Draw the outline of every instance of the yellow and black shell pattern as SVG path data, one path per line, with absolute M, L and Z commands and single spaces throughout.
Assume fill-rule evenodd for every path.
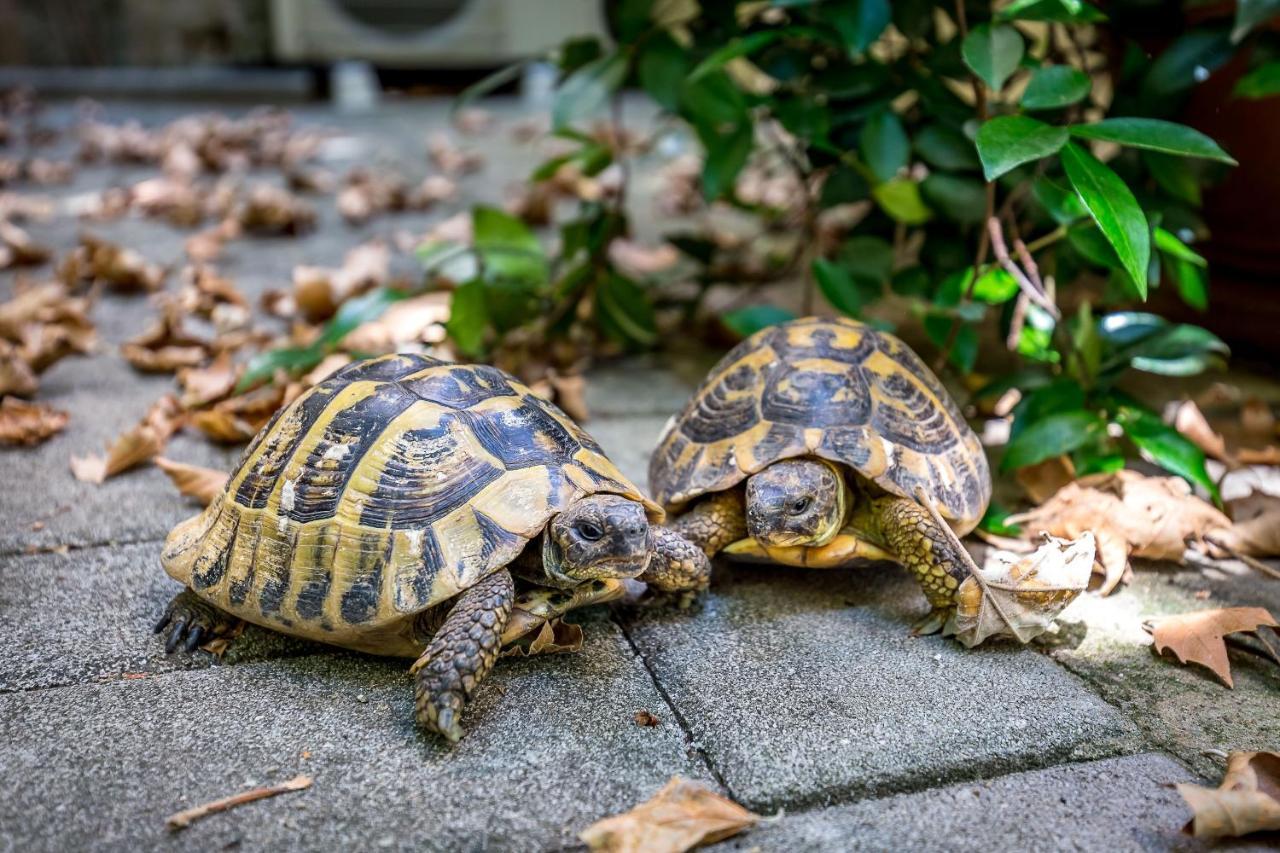
M 811 454 L 846 466 L 891 493 L 917 500 L 923 491 L 959 532 L 967 532 L 982 518 L 991 496 L 989 467 L 981 444 L 938 379 L 909 347 L 894 336 L 849 319 L 804 318 L 764 329 L 740 343 L 720 361 L 680 414 L 668 424 L 651 459 L 649 475 L 654 498 L 671 511 L 702 495 L 729 489 L 776 461 Z
M 454 595 L 513 560 L 553 516 L 587 494 L 613 493 L 644 503 L 655 523 L 664 515 L 605 456 L 594 440 L 557 408 L 506 373 L 489 366 L 458 365 L 418 355 L 393 355 L 351 364 L 314 387 L 276 415 L 248 447 L 221 495 L 200 515 L 176 527 L 166 541 L 161 560 L 167 573 L 222 609 L 247 620 L 286 633 L 386 654 L 415 653 L 404 645 L 406 619 Z

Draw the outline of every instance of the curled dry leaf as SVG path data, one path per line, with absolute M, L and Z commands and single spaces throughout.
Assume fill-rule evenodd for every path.
M 58 278 L 69 286 L 85 283 L 102 284 L 118 292 L 150 292 L 160 288 L 167 273 L 165 269 L 148 261 L 136 250 L 126 248 L 84 232 L 76 249 L 64 257 L 57 270 Z
M 65 428 L 69 418 L 67 413 L 42 403 L 30 403 L 5 395 L 0 402 L 0 445 L 35 445 L 43 442 Z
M 236 212 L 236 218 L 241 228 L 248 232 L 263 235 L 297 235 L 312 230 L 316 221 L 316 215 L 311 206 L 286 190 L 275 186 L 260 184 L 252 187 Z
M 500 656 L 531 656 L 561 653 L 575 653 L 581 649 L 584 639 L 580 625 L 564 622 L 560 617 L 543 623 L 537 634 L 528 642 L 518 641 L 504 648 Z
M 39 381 L 35 373 L 16 347 L 4 340 L 0 339 L 0 395 L 16 395 L 22 397 L 31 397 L 38 391 Z
M 186 180 L 163 177 L 156 177 L 139 182 L 132 187 L 130 192 L 131 206 L 145 217 L 163 220 L 178 228 L 191 228 L 200 224 L 206 216 L 205 204 L 206 196 L 205 191 Z
M 1210 553 L 1216 556 L 1226 556 L 1231 552 L 1256 557 L 1280 556 L 1280 497 L 1260 492 L 1252 492 L 1249 496 L 1228 502 L 1227 506 L 1232 515 L 1233 521 L 1229 529 L 1215 532 L 1209 539 Z
M 702 844 L 710 844 L 731 837 L 754 825 L 760 817 L 699 783 L 675 776 L 651 799 L 625 813 L 600 820 L 581 832 L 578 836 L 594 851 L 608 851 L 612 853 L 681 853 Z
M 222 352 L 212 363 L 205 367 L 181 369 L 178 373 L 178 381 L 183 390 L 180 403 L 186 408 L 198 408 L 209 404 L 230 394 L 234 388 L 240 371 L 232 361 L 230 352 Z
M 675 266 L 679 259 L 679 252 L 670 243 L 664 243 L 658 246 L 645 246 L 630 240 L 619 238 L 609 243 L 608 254 L 611 261 L 625 272 L 635 277 L 643 277 L 663 272 Z
M 576 421 L 583 422 L 590 420 L 590 412 L 585 399 L 586 379 L 582 374 L 576 374 L 562 375 L 553 370 L 548 369 L 546 378 L 554 392 L 554 402 Z
M 474 107 L 467 107 L 456 111 L 453 116 L 453 123 L 463 134 L 476 135 L 493 130 L 496 123 L 496 118 L 490 111 Z
M 1192 441 L 1209 457 L 1234 465 L 1234 460 L 1227 451 L 1225 439 L 1221 434 L 1214 430 L 1195 401 L 1187 400 L 1179 403 L 1173 414 L 1173 425 L 1182 435 Z
M 206 507 L 221 493 L 229 478 L 229 474 L 224 471 L 172 461 L 163 457 L 156 457 L 155 464 L 163 470 L 182 495 L 194 498 Z
M 1038 508 L 1009 518 L 1008 523 L 1022 525 L 1031 536 L 1040 531 L 1072 539 L 1090 531 L 1094 534 L 1104 575 L 1101 592 L 1109 594 L 1124 577 L 1130 556 L 1181 561 L 1188 544 L 1202 542 L 1206 534 L 1230 527 L 1229 519 L 1212 506 L 1194 495 L 1186 481 L 1176 477 L 1149 477 L 1129 469 L 1115 472 L 1091 475 L 1069 484 Z
M 1241 408 L 1240 417 L 1241 425 L 1245 433 L 1255 438 L 1270 439 L 1276 434 L 1276 419 L 1269 405 L 1264 401 L 1256 397 L 1250 397 L 1244 401 Z
M 1232 752 L 1228 757 L 1227 770 L 1218 788 L 1214 789 L 1187 783 L 1177 784 L 1177 789 L 1192 811 L 1194 816 L 1183 829 L 1198 838 L 1233 838 L 1266 831 L 1280 831 L 1280 752 Z
M 484 166 L 485 159 L 482 154 L 457 146 L 446 133 L 438 132 L 431 135 L 427 141 L 428 155 L 434 165 L 447 176 L 454 177 L 478 171 Z
M 323 358 L 318 365 L 299 379 L 301 383 L 305 388 L 313 387 L 326 379 L 335 372 L 353 361 L 353 357 L 346 353 L 331 353 Z
M 81 481 L 100 484 L 106 479 L 155 458 L 162 452 L 169 438 L 182 422 L 178 404 L 173 395 L 167 395 L 153 404 L 141 421 L 131 429 L 117 438 L 109 448 L 105 457 L 93 455 L 71 458 L 70 464 L 74 476 Z
M 0 219 L 0 269 L 18 266 L 29 266 L 42 264 L 49 259 L 51 252 L 49 248 L 34 241 L 25 230 L 5 220 Z
M 193 412 L 189 417 L 189 422 L 207 437 L 220 443 L 237 444 L 251 440 L 279 408 L 291 402 L 302 390 L 302 385 L 294 384 L 286 387 L 271 385 L 256 389 L 245 394 L 220 401 L 210 409 Z
M 1063 455 L 1055 456 L 1036 464 L 1018 469 L 1015 474 L 1015 479 L 1031 501 L 1037 504 L 1043 503 L 1065 486 L 1075 480 L 1075 469 L 1070 457 Z
M 317 322 L 329 318 L 345 300 L 359 293 L 386 283 L 390 268 L 390 250 L 381 240 L 358 245 L 347 253 L 342 266 L 337 269 L 308 266 L 295 267 L 293 273 L 294 292 L 293 297 L 297 308 L 308 321 Z
M 1224 637 L 1237 632 L 1253 632 L 1262 626 L 1278 627 L 1278 623 L 1264 607 L 1236 607 L 1203 611 L 1167 617 L 1159 620 L 1150 628 L 1153 635 L 1154 647 L 1157 652 L 1172 651 L 1179 662 L 1199 664 L 1211 670 L 1229 688 L 1234 687 Z
M 1173 422 L 1176 429 L 1198 446 L 1209 456 L 1223 462 L 1231 470 L 1244 465 L 1280 465 L 1280 446 L 1268 444 L 1261 447 L 1243 446 L 1246 441 L 1250 443 L 1269 440 L 1275 434 L 1275 419 L 1267 403 L 1251 397 L 1242 404 L 1238 423 L 1224 423 L 1222 432 L 1214 428 L 1194 401 L 1183 401 L 1173 412 Z
M 1095 554 L 1095 545 L 1092 535 L 1086 532 L 1074 541 L 1047 536 L 1037 551 L 1013 561 L 999 561 L 993 566 L 981 567 L 961 584 L 957 592 L 957 608 L 954 630 L 957 639 L 970 649 L 992 636 L 1012 636 L 1024 644 L 1047 630 L 1054 620 L 1088 585 Z
M 439 291 L 398 301 L 389 306 L 378 318 L 360 325 L 343 338 L 342 347 L 353 352 L 376 354 L 390 353 L 412 344 L 435 344 L 443 341 L 446 335 L 445 327 L 450 315 L 450 292 Z
M 146 372 L 172 372 L 182 368 L 194 368 L 204 363 L 210 355 L 210 343 L 186 330 L 183 316 L 177 305 L 168 304 L 162 307 L 161 315 L 149 330 L 125 342 L 121 347 L 121 354 L 136 369 Z

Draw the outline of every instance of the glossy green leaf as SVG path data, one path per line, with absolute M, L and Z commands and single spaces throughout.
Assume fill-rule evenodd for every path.
M 722 315 L 721 322 L 734 334 L 740 338 L 746 338 L 764 328 L 795 319 L 796 315 L 786 309 L 770 305 L 754 305 L 733 310 Z
M 1022 96 L 1020 102 L 1023 108 L 1029 110 L 1039 110 L 1058 109 L 1081 101 L 1089 94 L 1091 87 L 1090 77 L 1083 72 L 1070 66 L 1057 65 L 1039 68 L 1034 71 Z
M 555 128 L 566 127 L 579 120 L 594 114 L 604 107 L 612 93 L 617 90 L 625 78 L 627 71 L 627 59 L 623 53 L 612 53 L 595 59 L 573 72 L 561 85 L 556 92 L 552 108 L 552 121 Z
M 1185 90 L 1195 85 L 1230 59 L 1234 49 L 1226 33 L 1213 28 L 1194 28 L 1178 38 L 1150 63 L 1143 85 L 1144 90 L 1158 97 L 1165 97 Z
M 978 224 L 982 222 L 985 209 L 986 185 L 978 178 L 935 172 L 927 176 L 921 183 L 921 192 L 927 203 L 947 219 L 962 224 Z
M 1200 179 L 1195 170 L 1195 161 L 1172 155 L 1147 150 L 1142 152 L 1142 160 L 1160 188 L 1175 198 L 1197 208 L 1201 206 L 1201 192 Z
M 408 297 L 410 292 L 389 289 L 384 287 L 349 299 L 342 303 L 333 317 L 324 326 L 318 339 L 318 346 L 331 347 L 336 345 L 348 334 L 360 325 L 378 318 L 392 304 Z
M 273 377 L 279 369 L 290 375 L 297 375 L 316 366 L 325 357 L 326 351 L 318 346 L 278 348 L 255 354 L 249 361 L 235 388 L 235 393 L 239 394 Z
M 1078 410 L 1051 414 L 1033 423 L 1007 445 L 1000 467 L 1001 471 L 1009 471 L 1035 464 L 1050 458 L 1070 452 L 1101 434 L 1105 434 L 1106 424 L 1095 412 Z
M 673 112 L 678 110 L 681 90 L 689 71 L 689 58 L 684 49 L 666 32 L 660 32 L 645 40 L 637 62 L 637 75 L 641 86 L 662 108 Z
M 977 359 L 978 349 L 978 332 L 973 326 L 963 324 L 961 319 L 945 314 L 935 312 L 926 315 L 924 319 L 924 329 L 931 341 L 940 349 L 946 346 L 952 335 L 952 329 L 957 323 L 961 324 L 951 343 L 949 362 L 962 374 L 966 375 L 972 372 Z
M 1280 0 L 1237 0 L 1235 21 L 1232 29 L 1231 36 L 1232 41 L 1238 42 L 1257 26 L 1280 14 Z
M 648 347 L 657 342 L 657 330 L 653 307 L 644 291 L 635 282 L 617 273 L 606 277 L 596 289 L 597 319 L 605 333 L 621 343 Z
M 1071 224 L 1088 215 L 1088 211 L 1080 201 L 1078 196 L 1070 189 L 1059 184 L 1053 180 L 1043 176 L 1035 179 L 1031 189 L 1034 197 L 1056 222 L 1063 225 Z
M 1176 430 L 1163 422 L 1158 415 L 1138 406 L 1121 404 L 1115 414 L 1115 418 L 1128 437 L 1147 459 L 1205 489 L 1216 503 L 1222 502 L 1217 487 L 1205 469 L 1205 456 L 1202 450 Z
M 548 261 L 537 238 L 524 222 L 500 209 L 478 204 L 472 211 L 473 233 L 473 245 L 487 278 L 501 278 L 524 281 L 537 285 L 545 282 L 549 273 Z
M 994 500 L 989 505 L 983 517 L 978 524 L 979 529 L 997 536 L 1014 537 L 1021 535 L 1022 529 L 1016 524 L 1008 524 L 1007 520 L 1012 513 Z
M 1173 234 L 1163 228 L 1157 227 L 1153 230 L 1153 240 L 1157 249 L 1171 257 L 1180 259 L 1200 267 L 1207 267 L 1207 261 Z
M 1168 263 L 1169 274 L 1181 299 L 1189 306 L 1201 312 L 1208 310 L 1208 280 L 1205 270 L 1200 266 L 1181 259 L 1171 259 Z
M 883 110 L 872 115 L 865 124 L 860 135 L 860 149 L 863 159 L 876 177 L 882 182 L 892 179 L 908 164 L 910 150 L 910 143 L 900 119 L 890 110 Z
M 962 44 L 962 55 L 967 66 L 993 90 L 999 91 L 1009 77 L 1018 67 L 1025 50 L 1025 43 L 1017 30 L 1010 26 L 983 24 L 972 28 Z
M 1145 300 L 1147 295 L 1147 270 L 1150 259 L 1150 238 L 1146 217 L 1129 189 L 1115 172 L 1077 145 L 1069 143 L 1061 150 L 1062 161 L 1069 180 L 1092 217 L 1116 253 L 1128 274 L 1138 296 Z
M 1280 61 L 1271 61 L 1263 64 L 1252 70 L 1238 81 L 1234 89 L 1234 94 L 1239 97 L 1250 99 L 1258 99 L 1270 97 L 1280 94 Z
M 880 285 L 889 277 L 894 261 L 894 250 L 889 242 L 881 238 L 869 235 L 856 235 L 847 239 L 841 244 L 838 255 L 839 263 L 855 277 Z
M 859 316 L 863 303 L 862 294 L 852 274 L 840 264 L 824 258 L 816 258 L 812 264 L 812 273 L 822 294 L 831 305 L 846 315 L 853 317 Z
M 841 0 L 841 2 L 823 4 L 821 8 L 823 18 L 832 24 L 845 44 L 850 54 L 861 55 L 872 45 L 890 23 L 891 11 L 889 0 Z
M 915 149 L 928 164 L 937 168 L 956 171 L 979 168 L 981 165 L 974 142 L 966 137 L 959 131 L 944 125 L 935 123 L 925 126 L 912 140 Z
M 975 283 L 972 292 L 972 298 L 992 304 L 1002 304 L 1015 296 L 1019 290 L 1018 284 L 1012 275 L 1002 268 L 998 267 L 992 267 L 982 274 Z
M 892 218 L 907 225 L 920 225 L 932 218 L 932 213 L 924 203 L 920 193 L 919 185 L 910 179 L 900 178 L 878 185 L 872 189 L 872 196 L 882 209 Z
M 1107 16 L 1094 7 L 1079 0 L 1015 0 L 998 11 L 997 20 L 1041 21 L 1063 23 L 1095 23 L 1107 20 Z
M 721 70 L 727 64 L 735 59 L 746 56 L 789 35 L 790 31 L 786 29 L 770 29 L 756 32 L 731 40 L 715 51 L 698 64 L 689 75 L 689 82 L 697 82 L 713 71 Z
M 1104 119 L 1096 123 L 1070 126 L 1069 131 L 1074 137 L 1107 141 L 1126 146 L 1151 150 L 1176 155 L 1209 159 L 1233 165 L 1237 163 L 1208 136 L 1187 126 L 1158 119 L 1125 117 Z
M 449 337 L 461 354 L 475 359 L 483 354 L 485 337 L 490 324 L 487 309 L 483 282 L 476 280 L 461 285 L 454 291 L 450 304 L 450 317 L 446 325 Z
M 704 196 L 710 201 L 728 193 L 733 187 L 738 175 L 746 164 L 754 145 L 754 133 L 751 124 L 737 126 L 725 135 L 703 136 L 702 140 L 706 151 L 702 174 Z
M 1085 408 L 1085 394 L 1079 382 L 1067 377 L 1059 376 L 1051 381 L 1031 390 L 1023 389 L 1023 397 L 1014 408 L 1010 434 L 1011 439 L 1017 438 L 1032 425 L 1055 413 L 1081 410 Z
M 979 128 L 976 143 L 986 179 L 992 181 L 1023 163 L 1031 162 L 1057 153 L 1067 142 L 1069 135 L 1066 128 L 1052 126 L 1026 116 L 1005 116 L 989 120 Z

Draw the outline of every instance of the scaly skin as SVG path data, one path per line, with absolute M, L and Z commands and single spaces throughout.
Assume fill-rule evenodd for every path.
M 932 608 L 931 612 L 912 627 L 915 634 L 932 634 L 941 631 L 954 608 L 956 591 L 969 572 L 963 559 L 955 552 L 945 531 L 941 530 L 927 509 L 911 499 L 891 496 L 874 499 L 870 502 L 868 532 L 881 541 L 897 560 L 915 574 Z
M 671 524 L 670 528 L 701 549 L 708 559 L 718 553 L 728 545 L 747 536 L 747 528 L 745 514 L 745 502 L 742 489 L 734 489 L 705 497 Z
M 460 719 L 465 704 L 498 659 L 502 635 L 511 613 L 515 596 L 514 581 L 505 568 L 491 574 L 460 594 L 445 620 L 411 670 L 415 675 L 415 712 L 418 723 L 428 729 L 439 733 L 453 743 L 463 736 Z
M 188 588 L 173 599 L 162 616 L 153 627 L 153 633 L 158 634 L 171 625 L 166 644 L 166 653 L 171 654 L 181 646 L 188 653 L 193 652 L 204 642 L 232 631 L 240 620 L 205 601 Z

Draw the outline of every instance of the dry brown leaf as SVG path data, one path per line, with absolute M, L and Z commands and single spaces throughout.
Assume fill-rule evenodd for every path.
M 1280 497 L 1260 492 L 1252 492 L 1249 496 L 1228 502 L 1228 508 L 1234 519 L 1229 529 L 1213 532 L 1210 541 L 1210 552 L 1216 556 L 1229 556 L 1232 552 L 1254 557 L 1280 556 Z
M 57 270 L 58 278 L 69 286 L 85 283 L 101 284 L 120 292 L 148 292 L 160 289 L 167 274 L 165 269 L 148 261 L 136 250 L 125 248 L 85 232 L 80 237 L 80 245 L 64 257 Z
M 296 384 L 286 387 L 271 385 L 256 389 L 245 394 L 222 400 L 211 409 L 194 412 L 189 416 L 189 423 L 216 442 L 235 444 L 246 442 L 253 438 L 279 408 L 289 403 L 302 389 L 301 385 Z
M 1232 464 L 1233 460 L 1227 450 L 1224 437 L 1212 427 L 1195 401 L 1187 400 L 1179 404 L 1174 414 L 1173 423 L 1175 429 L 1195 444 L 1210 457 Z
M 180 403 L 186 408 L 198 408 L 209 404 L 230 394 L 234 388 L 240 372 L 232 360 L 229 352 L 222 352 L 212 363 L 204 367 L 183 369 L 178 371 L 178 381 L 183 390 Z
M 172 461 L 163 457 L 157 457 L 154 463 L 165 472 L 182 495 L 194 498 L 206 507 L 221 493 L 229 478 L 229 474 L 224 471 Z
M 1270 445 L 1261 449 L 1241 448 L 1237 455 L 1238 461 L 1244 465 L 1280 465 L 1280 447 Z
M 343 338 L 342 346 L 349 351 L 376 354 L 396 352 L 407 345 L 426 343 L 435 344 L 445 340 L 445 325 L 449 320 L 451 293 L 439 291 L 398 301 L 392 304 L 376 319 L 360 325 Z
M 1097 540 L 1098 556 L 1104 569 L 1103 594 L 1109 593 L 1123 579 L 1129 556 L 1180 561 L 1189 543 L 1202 542 L 1206 534 L 1231 527 L 1229 519 L 1211 505 L 1195 496 L 1186 482 L 1178 477 L 1149 477 L 1134 471 L 1123 471 L 1090 475 L 1067 485 L 1041 506 L 1029 512 L 1009 517 L 1009 524 L 1022 524 L 1031 536 L 1042 531 L 1056 536 L 1074 539 L 1091 530 Z
M 390 254 L 388 246 L 380 241 L 373 241 L 355 247 L 347 253 L 342 266 L 337 269 L 309 266 L 298 266 L 293 269 L 294 302 L 304 318 L 311 322 L 318 322 L 331 316 L 345 300 L 365 290 L 385 284 L 389 276 Z
M 45 404 L 27 402 L 5 395 L 0 401 L 0 445 L 35 445 L 43 442 L 65 428 L 69 418 L 68 414 Z
M 0 219 L 0 269 L 18 266 L 28 266 L 41 264 L 48 260 L 51 254 L 51 249 L 34 241 L 25 230 L 5 220 Z
M 702 844 L 711 844 L 733 836 L 752 826 L 760 820 L 759 816 L 697 782 L 675 776 L 651 799 L 625 813 L 600 820 L 581 832 L 579 836 L 592 850 L 613 853 L 681 853 Z
M 192 228 L 201 223 L 205 216 L 205 192 L 188 181 L 162 177 L 154 177 L 135 184 L 130 190 L 132 207 L 146 217 L 164 220 L 177 228 Z
M 664 272 L 675 266 L 679 259 L 679 253 L 675 247 L 668 243 L 663 243 L 657 246 L 645 246 L 630 240 L 619 238 L 610 243 L 608 249 L 609 259 L 624 271 L 635 277 L 642 277 Z
M 301 378 L 301 384 L 308 388 L 315 386 L 326 379 L 335 372 L 353 361 L 353 357 L 346 353 L 331 353 L 323 358 L 315 367 Z
M 655 727 L 661 724 L 661 719 L 647 710 L 639 710 L 633 716 L 633 720 L 637 726 L 646 727 Z
M 1005 561 L 989 567 L 981 567 L 961 584 L 957 592 L 957 609 L 954 628 L 955 637 L 970 649 L 992 636 L 1011 636 L 1025 644 L 1048 629 L 1057 615 L 1087 587 L 1095 555 L 1093 536 L 1086 532 L 1074 541 L 1050 537 L 1034 552 L 1015 561 Z
M 162 452 L 169 438 L 182 424 L 182 416 L 176 399 L 171 395 L 166 395 L 155 402 L 137 425 L 118 437 L 109 447 L 105 456 L 93 455 L 71 458 L 70 465 L 74 476 L 81 481 L 101 484 L 106 479 L 152 459 Z
M 1244 401 L 1241 408 L 1240 417 L 1241 425 L 1245 433 L 1253 437 L 1260 437 L 1269 439 L 1276 434 L 1276 419 L 1269 406 L 1266 402 L 1256 397 L 1250 397 Z
M 247 232 L 266 235 L 297 235 L 309 231 L 315 226 L 316 216 L 311 206 L 286 190 L 275 186 L 260 184 L 252 187 L 237 211 L 236 218 L 240 226 Z
M 125 342 L 121 347 L 121 354 L 136 368 L 145 372 L 172 372 L 182 368 L 192 368 L 203 364 L 211 354 L 208 342 L 186 330 L 183 315 L 176 305 L 164 305 L 157 321 L 145 332 Z
M 1193 812 L 1193 817 L 1183 829 L 1198 838 L 1232 838 L 1265 831 L 1280 831 L 1280 752 L 1232 752 L 1228 757 L 1227 770 L 1218 788 L 1214 789 L 1187 783 L 1179 783 L 1176 788 Z
M 587 422 L 590 418 L 590 413 L 585 399 L 586 379 L 582 374 L 576 374 L 562 375 L 553 370 L 548 370 L 546 378 L 554 393 L 554 402 L 577 422 Z
M 438 132 L 431 135 L 427 141 L 427 149 L 429 157 L 436 167 L 447 176 L 453 177 L 477 171 L 483 167 L 485 162 L 484 156 L 478 152 L 459 147 L 444 133 Z
M 253 423 L 244 418 L 227 411 L 214 409 L 194 412 L 190 419 L 191 424 L 211 439 L 217 442 L 231 444 L 247 443 L 258 432 Z
M 1259 607 L 1236 607 L 1202 611 L 1163 618 L 1154 624 L 1152 632 L 1156 652 L 1172 651 L 1180 663 L 1197 663 L 1211 670 L 1229 688 L 1234 687 L 1224 639 L 1225 635 L 1241 632 L 1254 632 L 1260 626 L 1280 627 L 1268 611 Z
M 38 391 L 39 381 L 35 373 L 16 347 L 4 340 L 0 340 L 0 396 L 12 394 L 23 397 L 33 396 Z
M 584 639 L 583 631 L 579 625 L 565 622 L 559 617 L 543 623 L 537 634 L 527 644 L 522 641 L 506 646 L 500 656 L 531 656 L 562 653 L 575 653 L 581 649 Z
M 1069 456 L 1061 455 L 1044 460 L 1037 464 L 1021 468 L 1016 471 L 1015 479 L 1032 502 L 1040 504 L 1047 500 L 1065 486 L 1075 480 L 1075 468 Z
M 453 115 L 453 125 L 465 134 L 476 135 L 493 130 L 496 123 L 496 118 L 489 110 L 473 107 L 468 107 L 457 110 Z

